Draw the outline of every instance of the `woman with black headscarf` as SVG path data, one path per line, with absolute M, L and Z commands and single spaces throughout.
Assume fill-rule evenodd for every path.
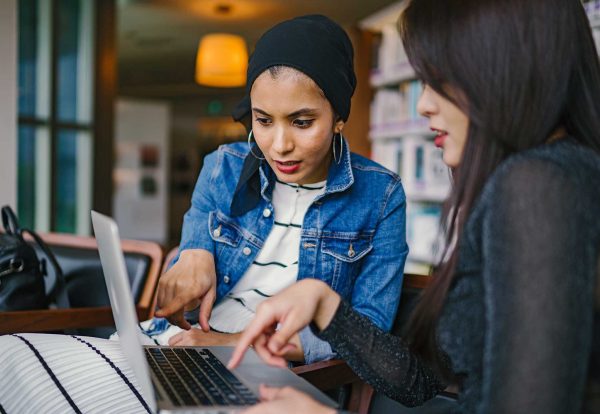
M 158 289 L 156 318 L 141 324 L 146 334 L 162 344 L 181 345 L 234 345 L 240 333 L 251 320 L 259 303 L 299 280 L 314 278 L 321 280 L 350 302 L 353 308 L 383 330 L 390 330 L 398 303 L 407 249 L 405 238 L 405 196 L 398 176 L 373 162 L 350 152 L 343 133 L 356 83 L 351 42 L 342 28 L 325 16 L 311 15 L 285 21 L 273 27 L 260 38 L 248 64 L 246 96 L 235 110 L 234 118 L 250 126 L 247 142 L 224 145 L 206 158 L 192 197 L 191 207 L 185 216 L 179 253 L 169 271 L 161 277 Z M 68 369 L 54 372 L 58 382 L 75 382 L 79 371 L 95 372 L 90 361 L 97 356 L 91 348 L 81 347 L 81 353 L 72 349 L 79 344 L 72 337 L 26 335 L 34 348 L 40 340 L 44 345 L 39 348 L 43 358 L 48 353 Z M 131 389 L 113 372 L 86 376 L 86 389 L 99 390 L 94 406 L 101 412 L 109 404 L 124 411 L 134 410 L 139 402 L 132 398 Z M 330 345 L 306 329 L 296 335 L 286 357 L 291 360 L 310 362 L 331 358 L 335 355 Z M 44 406 L 44 396 L 57 396 L 43 385 L 53 388 L 53 382 L 35 383 L 35 390 L 25 382 L 16 384 L 21 393 L 35 392 L 37 406 Z M 26 353 L 25 345 L 15 338 L 2 337 L 3 349 Z M 114 344 L 90 340 L 94 347 L 108 357 L 115 355 Z M 34 366 L 27 359 L 10 366 L 21 372 Z M 89 395 L 73 391 L 68 398 L 76 405 Z M 9 398 L 0 402 L 9 413 L 20 403 Z M 40 379 L 46 374 L 36 367 L 28 373 Z M 200 330 L 191 326 L 194 319 L 199 320 Z
M 192 206 L 185 216 L 179 254 L 172 267 L 159 283 L 156 317 L 164 317 L 185 330 L 170 338 L 170 345 L 234 345 L 240 333 L 252 318 L 259 303 L 297 281 L 307 278 L 319 278 L 352 303 L 354 308 L 384 330 L 390 330 L 399 298 L 407 247 L 404 236 L 405 216 L 405 196 L 398 176 L 369 160 L 350 152 L 343 132 L 356 82 L 353 66 L 353 48 L 347 35 L 341 27 L 325 16 L 309 15 L 282 22 L 269 30 L 259 39 L 248 64 L 246 96 L 235 110 L 234 118 L 250 126 L 247 143 L 224 145 L 207 157 L 192 199 Z M 288 359 L 310 362 L 332 358 L 334 354 L 330 346 L 307 329 L 296 336 Z M 200 329 L 192 328 L 185 317 L 184 310 L 198 307 Z M 155 319 L 152 328 L 168 326 L 163 319 Z M 168 336 L 181 329 L 171 327 Z

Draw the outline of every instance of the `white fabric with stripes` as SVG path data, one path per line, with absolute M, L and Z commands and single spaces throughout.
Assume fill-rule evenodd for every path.
M 228 295 L 219 302 L 212 311 L 210 322 L 212 328 L 222 332 L 234 333 L 242 331 L 251 320 L 258 305 L 268 297 L 277 293 L 294 283 L 297 279 L 301 229 L 306 211 L 317 196 L 325 192 L 325 181 L 317 183 L 304 185 L 288 184 L 277 181 L 274 187 L 272 201 L 275 223 L 262 248 L 253 263 Z
M 69 413 L 76 412 L 56 383 L 58 381 L 73 403 L 82 413 L 146 413 L 146 410 L 130 386 L 136 389 L 139 394 L 137 382 L 122 353 L 118 342 L 104 339 L 88 337 L 79 337 L 82 341 L 67 335 L 33 334 L 18 334 L 18 336 L 0 335 L 0 404 L 6 413 Z M 126 378 L 125 381 L 106 360 L 84 342 L 89 343 L 105 355 Z M 31 347 L 19 337 L 24 338 L 39 352 L 40 359 L 35 354 Z M 51 375 L 41 362 L 40 357 L 57 380 L 52 379 Z

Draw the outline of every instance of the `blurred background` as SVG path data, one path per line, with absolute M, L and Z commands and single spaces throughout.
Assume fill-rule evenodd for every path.
M 320 13 L 331 17 L 346 29 L 354 45 L 358 87 L 353 99 L 351 117 L 344 131 L 353 151 L 378 161 L 402 176 L 408 200 L 409 272 L 426 272 L 435 254 L 435 239 L 440 208 L 449 188 L 449 174 L 431 140 L 426 121 L 417 115 L 415 105 L 422 89 L 405 57 L 395 27 L 403 2 L 387 0 L 1 0 L 0 5 L 0 54 L 3 68 L 0 77 L 0 203 L 15 206 L 22 224 L 42 232 L 90 233 L 89 209 L 94 209 L 114 216 L 120 225 L 122 237 L 157 241 L 168 249 L 179 242 L 183 214 L 189 207 L 191 194 L 204 156 L 222 143 L 247 139 L 243 127 L 231 120 L 230 111 L 243 95 L 245 63 L 260 35 L 277 22 L 303 14 Z M 598 1 L 585 3 L 594 27 L 599 27 L 600 5 Z

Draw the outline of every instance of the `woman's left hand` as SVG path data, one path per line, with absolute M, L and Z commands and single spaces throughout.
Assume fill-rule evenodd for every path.
M 316 401 L 307 395 L 290 387 L 276 388 L 260 385 L 260 395 L 262 402 L 254 406 L 243 412 L 243 414 L 279 414 L 283 413 L 290 414 L 303 414 L 307 413 L 316 414 L 335 414 L 335 410 Z
M 221 333 L 213 331 L 205 332 L 202 329 L 192 328 L 189 330 L 180 332 L 169 339 L 169 346 L 235 346 L 241 334 L 237 334 Z

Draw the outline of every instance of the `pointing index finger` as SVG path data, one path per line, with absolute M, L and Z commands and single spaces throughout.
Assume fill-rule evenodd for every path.
M 270 328 L 277 322 L 275 314 L 257 314 L 254 319 L 243 332 L 233 352 L 230 360 L 227 366 L 231 369 L 238 366 L 244 354 L 248 348 L 262 333 L 270 331 Z

